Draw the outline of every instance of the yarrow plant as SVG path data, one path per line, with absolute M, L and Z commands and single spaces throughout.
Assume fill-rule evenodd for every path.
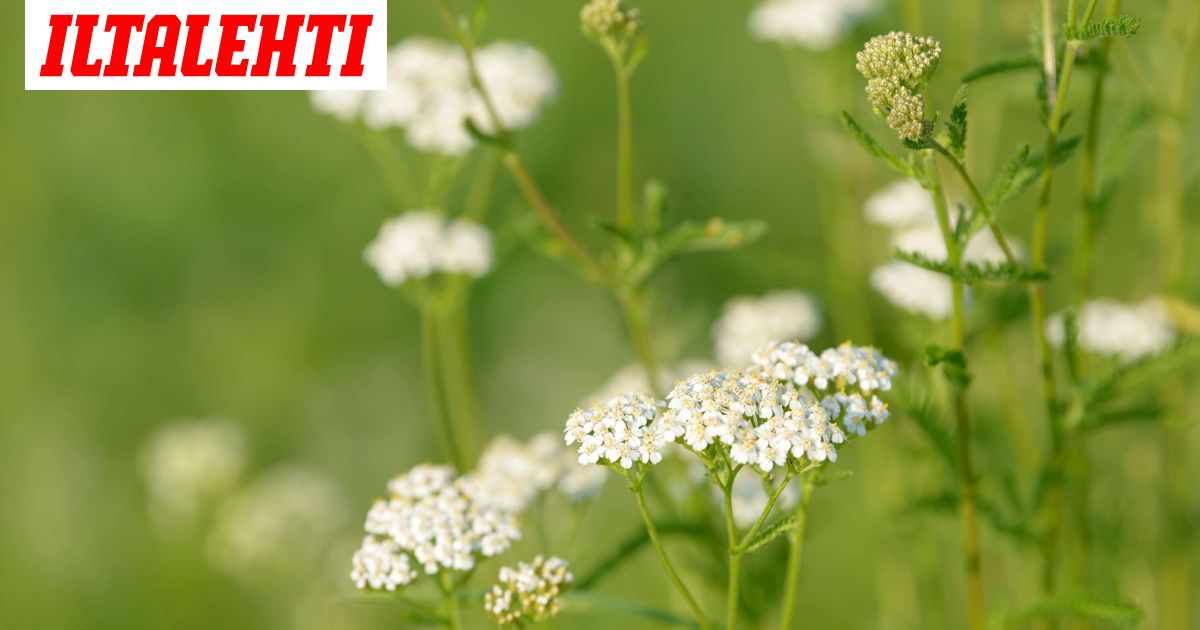
M 799 342 L 778 342 L 758 350 L 745 370 L 716 370 L 691 376 L 679 382 L 663 401 L 643 392 L 627 393 L 569 415 L 564 430 L 566 444 L 578 447 L 579 463 L 589 465 L 603 464 L 622 474 L 636 498 L 650 537 L 666 570 L 702 626 L 708 624 L 703 612 L 657 541 L 657 531 L 642 494 L 642 484 L 652 467 L 662 461 L 666 446 L 676 442 L 698 457 L 704 466 L 708 480 L 724 494 L 728 547 L 731 557 L 726 627 L 736 627 L 739 608 L 740 557 L 786 531 L 782 526 L 767 531 L 766 538 L 757 537 L 780 496 L 794 477 L 806 474 L 838 458 L 837 446 L 887 420 L 888 406 L 875 394 L 889 390 L 898 366 L 873 348 L 844 344 L 817 354 Z M 743 468 L 754 469 L 769 492 L 768 500 L 743 536 L 739 531 L 732 502 L 736 477 Z
M 929 37 L 918 37 L 904 32 L 894 32 L 872 38 L 857 55 L 857 70 L 868 79 L 867 88 L 868 100 L 878 114 L 885 117 L 889 126 L 904 140 L 916 142 L 925 139 L 931 131 L 932 123 L 928 120 L 923 92 L 940 59 L 941 49 L 939 42 Z

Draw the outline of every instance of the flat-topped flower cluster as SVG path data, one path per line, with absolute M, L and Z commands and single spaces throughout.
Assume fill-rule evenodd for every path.
M 418 210 L 405 213 L 384 223 L 376 239 L 369 244 L 364 254 L 367 263 L 376 270 L 383 282 L 390 286 L 399 286 L 411 280 L 419 280 L 436 274 L 463 275 L 477 278 L 486 274 L 491 268 L 493 253 L 491 233 L 484 226 L 469 220 L 460 218 L 452 219 L 436 210 Z
M 469 477 L 461 479 L 451 467 L 423 464 L 388 482 L 389 498 L 377 500 L 368 513 L 364 529 L 367 533 L 362 546 L 353 556 L 351 577 L 358 588 L 391 591 L 410 583 L 419 576 L 417 566 L 429 575 L 444 570 L 468 571 L 474 568 L 478 557 L 491 557 L 504 552 L 521 535 L 515 516 L 508 512 L 488 506 Z
M 565 426 L 565 442 L 577 446 L 580 464 L 604 463 L 626 469 L 660 462 L 666 445 L 677 442 L 709 461 L 720 454 L 733 465 L 751 465 L 768 474 L 777 466 L 799 470 L 837 459 L 836 445 L 846 442 L 848 435 L 861 436 L 888 417 L 888 407 L 874 393 L 890 389 L 897 365 L 873 348 L 844 344 L 818 354 L 798 342 L 774 342 L 754 353 L 752 365 L 743 370 L 716 370 L 692 375 L 677 384 L 663 402 L 644 392 L 628 393 L 570 414 Z

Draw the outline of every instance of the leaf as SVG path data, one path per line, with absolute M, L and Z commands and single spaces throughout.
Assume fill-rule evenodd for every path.
M 924 357 L 929 367 L 936 367 L 941 365 L 946 376 L 950 381 L 963 388 L 968 386 L 971 379 L 968 369 L 966 357 L 961 350 L 941 347 L 931 343 L 924 349 Z
M 884 160 L 892 170 L 902 175 L 914 177 L 914 170 L 912 164 L 884 148 L 858 124 L 848 112 L 842 110 L 841 119 L 843 126 L 849 135 L 861 145 L 869 153 Z
M 792 515 L 775 522 L 762 530 L 751 540 L 742 544 L 741 548 L 741 552 L 746 554 L 754 552 L 769 544 L 782 535 L 799 527 L 802 521 L 797 515 Z
M 1068 40 L 1077 41 L 1084 41 L 1108 37 L 1131 37 L 1139 31 L 1141 24 L 1140 18 L 1127 15 L 1117 15 L 1079 27 L 1069 27 L 1064 30 L 1064 35 Z
M 842 469 L 838 470 L 828 470 L 822 466 L 817 472 L 814 479 L 814 486 L 824 486 L 848 479 L 854 476 L 854 471 Z
M 1106 411 L 1096 412 L 1086 416 L 1076 429 L 1081 432 L 1091 432 L 1122 424 L 1137 424 L 1158 422 L 1167 416 L 1158 405 L 1152 403 Z
M 690 253 L 725 250 L 735 248 L 760 238 L 766 231 L 765 223 L 753 220 L 739 221 L 729 221 L 719 218 L 713 218 L 703 224 L 694 222 L 684 222 L 671 229 L 659 242 L 659 253 L 663 261 L 679 255 Z
M 982 64 L 964 74 L 961 80 L 964 84 L 992 76 L 1014 71 L 1040 68 L 1042 62 L 1040 57 L 1030 54 L 992 60 Z
M 1017 154 L 1002 167 L 1001 173 L 993 183 L 987 195 L 988 205 L 995 211 L 1025 191 L 1040 174 L 1046 161 L 1044 153 L 1031 154 L 1028 145 L 1019 145 Z M 1068 160 L 1079 146 L 1081 140 L 1077 135 L 1058 140 L 1055 148 L 1053 165 L 1057 166 Z
M 1127 392 L 1147 386 L 1194 361 L 1200 360 L 1200 339 L 1185 339 L 1159 354 L 1119 366 L 1092 384 L 1086 394 L 1087 408 L 1094 408 L 1114 399 Z
M 959 461 L 956 454 L 953 431 L 947 424 L 941 412 L 928 397 L 913 398 L 899 393 L 898 405 L 902 413 L 913 421 L 917 428 L 923 433 L 937 453 L 950 470 L 957 472 L 959 468 Z
M 1136 605 L 1080 594 L 1054 595 L 1009 616 L 1006 626 L 1011 627 L 1022 627 L 1031 620 L 1065 618 L 1083 620 L 1106 625 L 1110 627 L 1130 627 L 1136 625 L 1142 617 L 1142 612 Z
M 1037 270 L 1004 262 L 967 262 L 957 269 L 943 260 L 936 260 L 918 252 L 896 250 L 894 253 L 897 259 L 927 270 L 942 274 L 968 285 L 984 283 L 1022 283 L 1043 282 L 1049 279 L 1049 273 L 1045 270 Z
M 963 84 L 957 90 L 947 127 L 950 137 L 950 150 L 960 161 L 964 159 L 967 135 L 967 106 L 968 90 L 967 85 Z
M 1030 545 L 1035 544 L 1038 540 L 1037 536 L 1025 526 L 1020 519 L 1005 519 L 994 504 L 977 495 L 977 504 L 979 516 L 992 530 L 1005 535 L 1017 542 Z M 911 513 L 927 512 L 951 515 L 955 514 L 960 506 L 960 495 L 957 489 L 946 488 L 930 495 L 918 498 L 907 505 L 905 511 Z

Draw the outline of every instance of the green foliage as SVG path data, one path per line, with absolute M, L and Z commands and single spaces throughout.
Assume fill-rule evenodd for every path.
M 1141 19 L 1134 16 L 1124 15 L 1117 15 L 1097 22 L 1093 22 L 1080 27 L 1069 27 L 1063 30 L 1067 39 L 1075 41 L 1084 41 L 1108 37 L 1131 37 L 1137 33 L 1141 26 Z
M 938 406 L 927 396 L 914 396 L 908 388 L 897 389 L 898 406 L 902 414 L 910 419 L 927 439 L 945 465 L 957 475 L 960 465 L 955 448 L 953 431 L 948 425 Z
M 847 133 L 856 141 L 870 154 L 883 160 L 892 170 L 901 175 L 915 177 L 915 168 L 911 160 L 906 160 L 887 150 L 862 128 L 848 112 L 842 111 L 841 116 L 841 121 Z
M 1159 354 L 1145 358 L 1114 368 L 1087 387 L 1086 400 L 1089 408 L 1093 408 L 1113 400 L 1122 395 L 1146 387 L 1183 368 L 1194 361 L 1200 361 L 1200 340 L 1192 339 L 1185 339 Z
M 819 487 L 833 484 L 853 477 L 855 472 L 851 470 L 833 470 L 821 468 L 817 470 L 813 481 L 814 485 Z
M 660 233 L 663 227 L 669 196 L 669 190 L 664 183 L 656 179 L 651 179 L 645 184 L 643 198 L 644 214 L 644 228 L 647 234 L 656 235 Z
M 1035 69 L 1041 66 L 1041 57 L 1031 54 L 1023 54 L 1017 56 L 1002 58 L 986 62 L 965 73 L 961 79 L 962 83 L 970 83 L 985 78 L 1018 70 Z
M 957 90 L 949 119 L 946 123 L 950 138 L 950 150 L 960 161 L 964 159 L 968 128 L 967 119 L 968 115 L 967 106 L 968 90 L 967 85 L 963 84 Z
M 1007 161 L 986 195 L 989 206 L 995 211 L 1021 194 L 1034 182 L 1042 171 L 1046 160 L 1044 154 L 1031 154 L 1029 146 L 1022 143 L 1014 157 Z M 1080 139 L 1077 135 L 1058 140 L 1054 154 L 1054 165 L 1057 166 L 1069 160 L 1080 144 Z
M 931 343 L 924 350 L 924 359 L 930 367 L 942 366 L 944 372 L 948 380 L 960 387 L 965 388 L 969 385 L 971 380 L 965 355 L 961 350 L 942 347 Z
M 921 253 L 895 250 L 896 258 L 922 268 L 942 274 L 968 285 L 984 283 L 1020 283 L 1043 282 L 1049 279 L 1049 273 L 1044 270 L 1037 270 L 1004 262 L 988 262 L 982 263 L 966 262 L 957 268 L 941 260 L 934 260 Z
M 1031 621 L 1047 619 L 1074 619 L 1099 624 L 1105 627 L 1119 628 L 1134 627 L 1142 618 L 1142 611 L 1135 605 L 1082 594 L 1066 594 L 1049 597 L 1009 616 L 1006 623 L 1006 627 L 1024 627 Z
M 1141 404 L 1093 413 L 1084 417 L 1076 429 L 1081 433 L 1098 431 L 1109 427 L 1127 424 L 1147 424 L 1161 421 L 1165 415 L 1162 408 L 1156 404 Z
M 688 221 L 680 224 L 665 233 L 657 244 L 658 256 L 664 261 L 682 255 L 691 253 L 726 250 L 742 246 L 759 238 L 766 232 L 766 224 L 761 221 L 750 220 L 742 221 L 729 221 L 719 218 L 713 218 L 701 223 Z
M 752 539 L 743 543 L 741 551 L 744 553 L 752 553 L 766 546 L 782 535 L 799 527 L 802 521 L 795 515 L 791 515 L 773 523 L 759 531 Z

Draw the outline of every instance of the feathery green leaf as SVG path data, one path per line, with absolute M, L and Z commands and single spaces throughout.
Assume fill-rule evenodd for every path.
M 935 260 L 919 252 L 896 250 L 894 254 L 897 259 L 922 268 L 942 274 L 968 285 L 983 283 L 1020 283 L 1043 282 L 1049 278 L 1049 273 L 1045 270 L 1037 270 L 1005 262 L 963 263 L 959 269 L 942 260 Z
M 869 153 L 884 160 L 892 170 L 902 175 L 911 177 L 915 175 L 912 164 L 886 149 L 881 145 L 860 126 L 848 112 L 843 111 L 840 116 L 843 126 L 849 135 L 855 140 Z
M 955 95 L 953 107 L 947 125 L 950 138 L 950 150 L 960 161 L 964 159 L 968 126 L 968 113 L 967 109 L 968 90 L 967 85 L 963 84 L 958 89 Z
M 1141 610 L 1133 604 L 1107 600 L 1083 594 L 1063 594 L 1049 597 L 1009 616 L 1007 623 L 1007 627 L 1023 627 L 1030 621 L 1039 619 L 1064 618 L 1083 620 L 1103 624 L 1110 627 L 1130 627 L 1136 625 L 1142 616 Z
M 1114 399 L 1123 394 L 1149 385 L 1191 362 L 1200 360 L 1200 339 L 1185 339 L 1159 354 L 1138 360 L 1115 368 L 1095 382 L 1087 389 L 1086 398 L 1088 408 L 1094 408 Z
M 1075 41 L 1084 41 L 1107 37 L 1131 37 L 1139 31 L 1141 24 L 1140 18 L 1127 15 L 1117 15 L 1097 22 L 1093 22 L 1081 27 L 1069 27 L 1064 30 L 1064 34 L 1067 39 Z
M 800 519 L 795 514 L 782 519 L 766 527 L 762 530 L 751 540 L 742 544 L 741 549 L 742 553 L 752 553 L 766 546 L 780 536 L 798 527 L 800 523 Z

